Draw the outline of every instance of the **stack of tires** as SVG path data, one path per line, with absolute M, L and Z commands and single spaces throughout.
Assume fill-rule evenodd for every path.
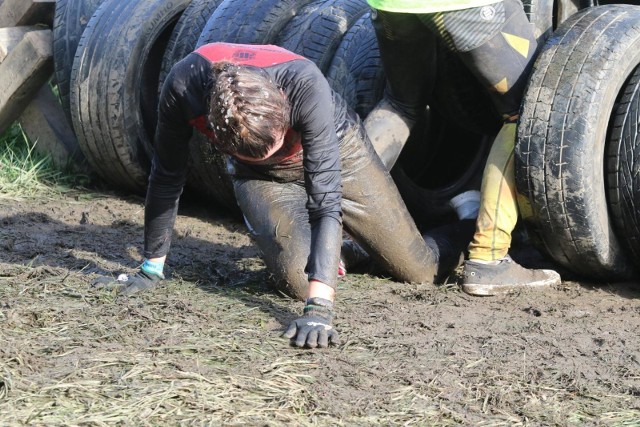
M 382 97 L 385 81 L 367 0 L 57 0 L 54 28 L 55 70 L 62 102 L 78 138 L 79 147 L 96 173 L 116 189 L 144 194 L 152 156 L 159 90 L 172 65 L 200 45 L 217 41 L 254 44 L 276 44 L 313 60 L 334 88 L 363 119 Z M 618 5 L 595 7 L 576 13 L 586 3 L 581 0 L 524 0 L 524 6 L 543 46 L 525 101 L 517 151 L 518 181 L 527 226 L 538 247 L 570 270 L 604 280 L 630 277 L 635 271 L 624 257 L 640 252 L 637 212 L 633 208 L 635 180 L 634 165 L 639 105 L 638 46 L 634 36 L 639 22 L 638 7 Z M 426 108 L 392 174 L 412 214 L 423 228 L 449 222 L 453 214 L 445 201 L 463 191 L 478 187 L 488 149 L 499 126 L 497 115 L 487 108 L 486 96 L 452 55 L 444 54 L 441 62 L 435 105 Z M 238 212 L 224 159 L 207 140 L 195 133 L 190 144 L 189 188 L 208 199 L 218 209 Z M 619 47 L 606 50 L 606 40 Z
M 538 246 L 556 261 L 570 270 L 588 278 L 605 281 L 630 279 L 635 276 L 640 260 L 640 222 L 639 164 L 634 161 L 640 153 L 640 6 L 619 4 L 587 8 L 573 15 L 550 36 L 537 58 L 524 100 L 515 156 L 517 187 L 522 196 L 521 211 Z

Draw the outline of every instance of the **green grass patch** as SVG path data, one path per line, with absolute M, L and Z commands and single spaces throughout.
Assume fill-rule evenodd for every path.
M 16 199 L 47 195 L 55 195 L 85 186 L 89 183 L 89 177 L 75 173 L 69 168 L 60 168 L 55 166 L 50 156 L 35 152 L 35 144 L 29 141 L 19 124 L 16 123 L 0 136 L 0 198 Z

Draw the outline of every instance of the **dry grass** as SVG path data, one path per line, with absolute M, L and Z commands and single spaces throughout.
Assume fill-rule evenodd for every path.
M 74 171 L 70 167 L 66 170 L 62 170 L 54 165 L 50 156 L 41 154 L 36 152 L 34 143 L 30 142 L 17 121 L 1 135 L 0 133 L 0 199 L 7 203 L 11 200 L 17 200 L 42 196 L 58 196 L 62 193 L 69 192 L 72 188 L 88 184 L 88 178 Z
M 546 425 L 638 425 L 640 414 L 637 397 L 631 394 L 611 395 L 594 383 L 580 384 L 579 377 L 547 375 L 542 382 L 536 382 L 536 371 L 525 355 L 512 366 L 500 366 L 500 354 L 480 355 L 477 348 L 460 355 L 449 341 L 435 352 L 416 347 L 418 341 L 393 334 L 392 313 L 385 301 L 400 293 L 404 302 L 421 295 L 418 301 L 399 305 L 399 315 L 417 308 L 452 304 L 452 290 L 429 291 L 422 288 L 407 288 L 363 276 L 354 276 L 342 286 L 344 310 L 354 309 L 362 314 L 367 295 L 383 284 L 392 290 L 373 304 L 375 316 L 356 325 L 357 317 L 346 318 L 341 324 L 344 344 L 335 350 L 310 352 L 291 348 L 276 333 L 300 307 L 271 293 L 259 284 L 265 273 L 258 270 L 242 288 L 175 280 L 160 291 L 128 299 L 87 289 L 87 276 L 60 268 L 1 265 L 0 290 L 0 424 L 11 425 L 441 425 L 473 424 L 485 426 Z M 368 329 L 377 319 L 384 327 Z M 494 343 L 518 338 L 495 339 Z M 357 335 L 368 330 L 369 336 Z

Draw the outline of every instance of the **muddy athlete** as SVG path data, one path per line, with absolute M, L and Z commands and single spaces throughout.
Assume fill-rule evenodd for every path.
M 115 286 L 125 294 L 152 287 L 163 278 L 164 262 L 168 253 L 180 195 L 186 180 L 190 137 L 194 128 L 207 135 L 218 151 L 227 155 L 237 200 L 248 226 L 279 289 L 291 296 L 306 300 L 303 316 L 293 322 L 285 333 L 297 346 L 324 347 L 338 339 L 332 326 L 333 304 L 341 254 L 343 228 L 390 274 L 400 281 L 432 283 L 437 275 L 454 267 L 473 233 L 473 219 L 453 224 L 445 234 L 436 232 L 423 238 L 418 231 L 389 175 L 373 149 L 357 116 L 331 88 L 321 72 L 311 61 L 278 47 L 214 43 L 199 48 L 173 67 L 162 89 L 154 155 L 145 207 L 144 262 L 136 275 L 121 275 L 118 281 L 101 277 L 96 284 Z
M 408 136 L 409 130 L 425 106 L 432 92 L 437 58 L 435 44 L 442 43 L 457 55 L 488 91 L 495 106 L 503 118 L 503 125 L 494 142 L 485 167 L 481 189 L 481 204 L 474 237 L 469 247 L 469 258 L 464 265 L 462 289 L 472 295 L 490 295 L 509 291 L 522 286 L 537 286 L 559 284 L 560 278 L 556 272 L 549 270 L 528 270 L 515 263 L 508 255 L 512 232 L 516 224 L 518 213 L 516 197 L 513 155 L 516 133 L 516 126 L 523 92 L 537 46 L 532 27 L 528 21 L 521 2 L 515 0 L 368 0 L 387 78 L 385 98 L 366 119 L 366 131 L 387 167 L 392 166 Z

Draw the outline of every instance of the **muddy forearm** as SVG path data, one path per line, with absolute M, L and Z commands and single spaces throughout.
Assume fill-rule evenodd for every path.
M 179 200 L 186 179 L 184 173 L 172 174 L 167 173 L 154 161 L 147 194 L 145 208 L 144 249 L 144 257 L 148 259 L 163 257 L 169 252 L 173 228 L 177 214 Z
M 325 217 L 312 223 L 311 234 L 311 250 L 305 270 L 307 272 L 310 282 L 317 281 L 335 289 L 337 279 L 337 275 L 342 239 L 342 226 L 341 221 L 331 217 Z

